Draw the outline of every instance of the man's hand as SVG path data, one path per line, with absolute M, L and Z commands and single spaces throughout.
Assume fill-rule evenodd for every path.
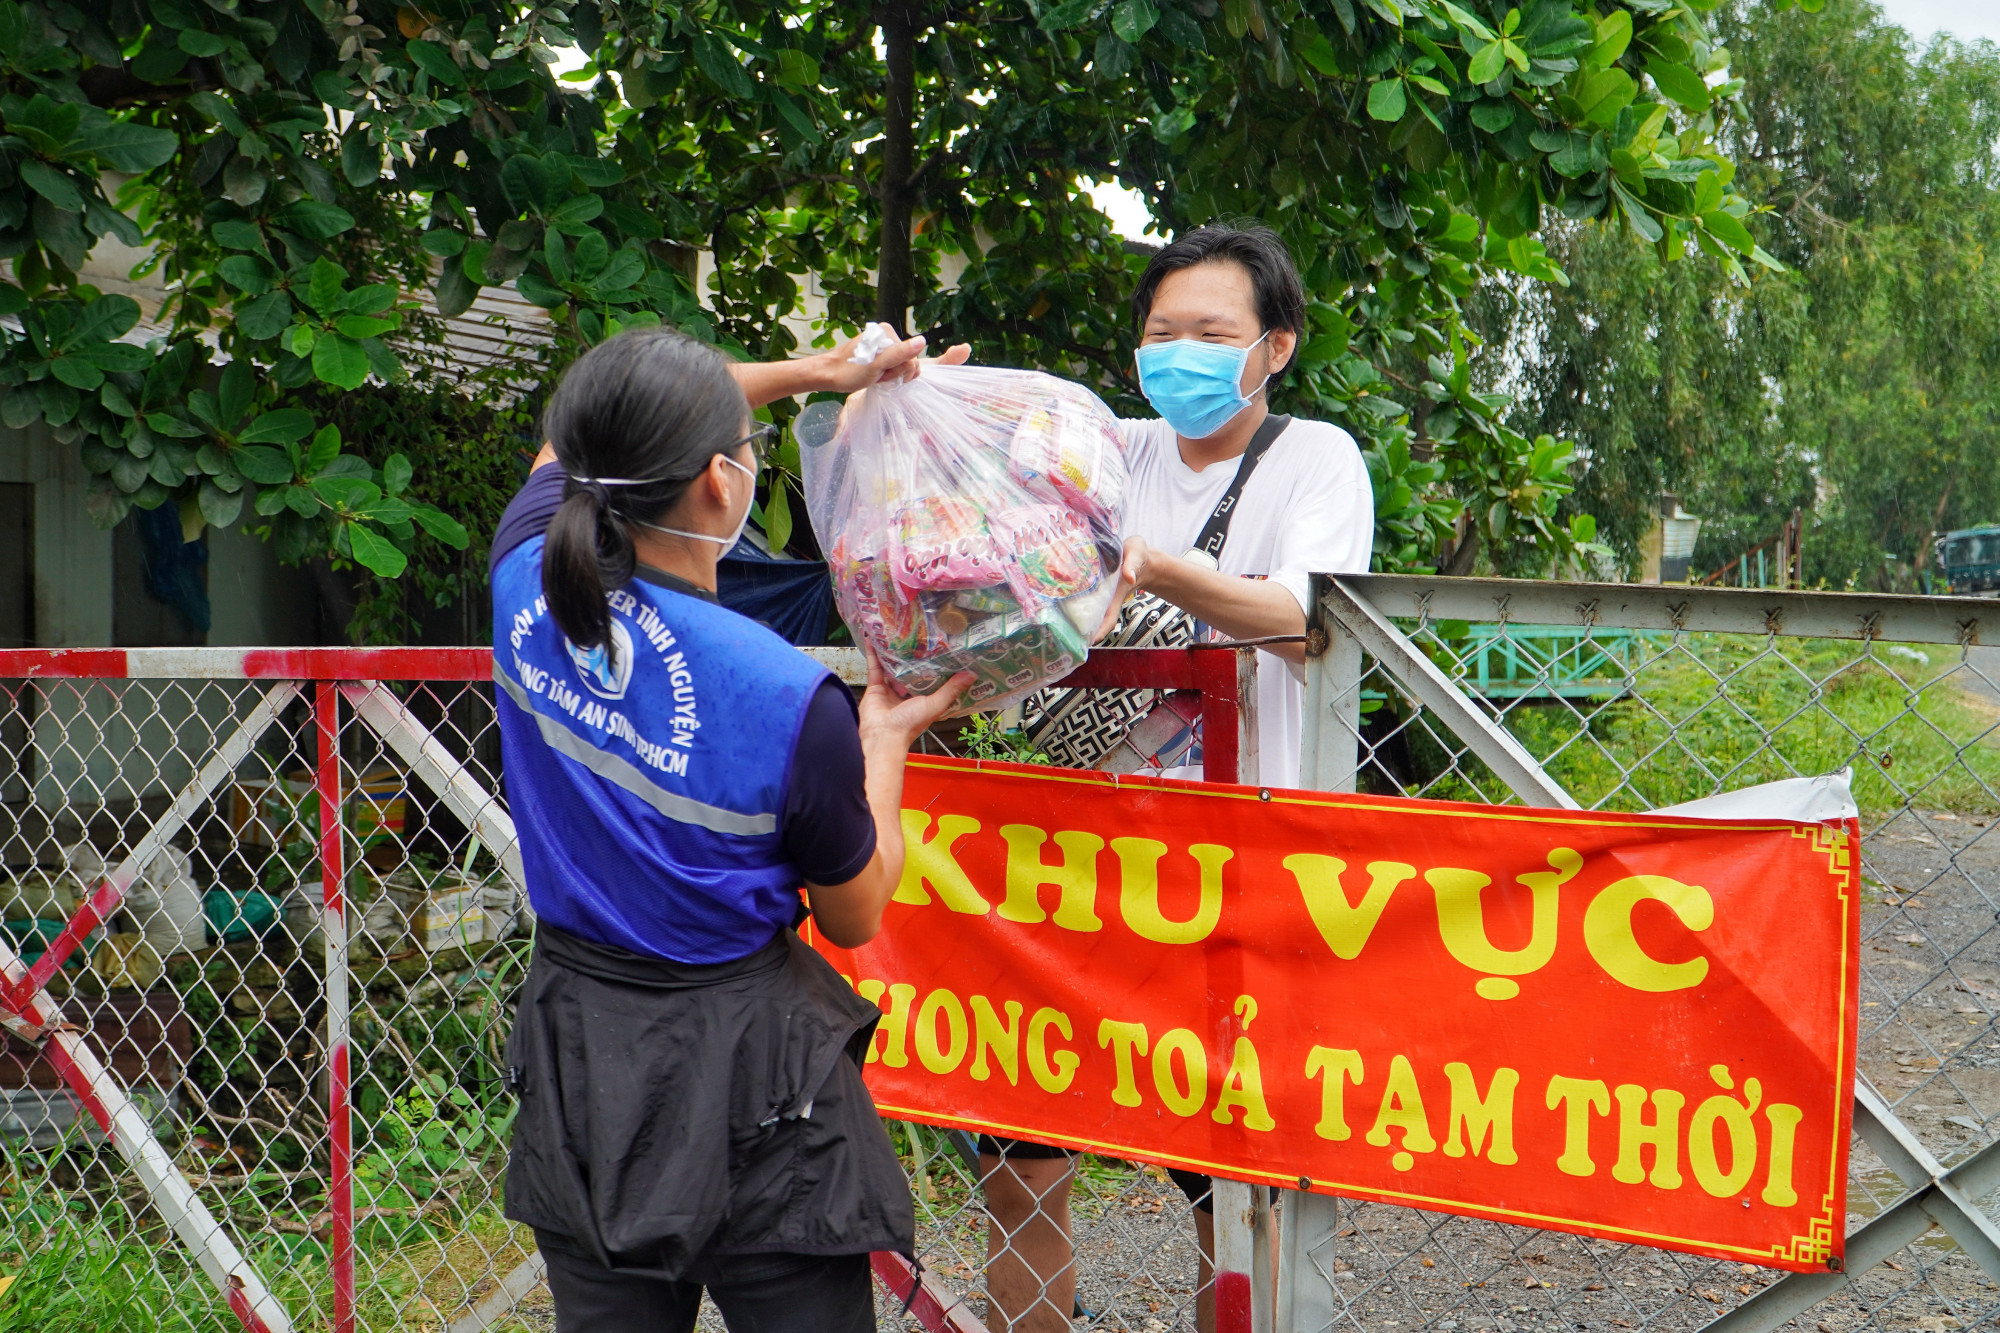
M 938 358 L 922 360 L 927 341 L 921 335 L 900 341 L 880 352 L 866 365 L 851 360 L 860 338 L 850 338 L 815 359 L 820 361 L 821 388 L 826 391 L 852 393 L 884 381 L 899 382 L 916 376 L 924 364 L 960 364 L 969 358 L 971 348 L 965 344 L 955 346 Z
M 1100 624 L 1091 637 L 1092 644 L 1100 642 L 1111 633 L 1126 602 L 1135 591 L 1144 589 L 1149 566 L 1157 562 L 1160 554 L 1141 537 L 1135 535 L 1125 539 L 1118 577 L 1117 591 Z
M 867 687 L 858 705 L 859 730 L 865 749 L 872 743 L 888 745 L 900 752 L 907 752 L 914 740 L 952 708 L 974 679 L 971 673 L 960 672 L 930 695 L 903 697 L 897 694 L 872 645 L 864 642 L 863 648 L 868 670 Z

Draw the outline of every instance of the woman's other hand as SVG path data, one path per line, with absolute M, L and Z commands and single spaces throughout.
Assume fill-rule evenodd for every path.
M 871 644 L 864 643 L 863 651 L 867 665 L 867 686 L 858 705 L 859 728 L 865 752 L 874 739 L 906 753 L 917 737 L 944 716 L 954 706 L 973 680 L 972 674 L 960 672 L 930 695 L 904 697 L 897 692 Z
M 907 753 L 917 737 L 950 710 L 972 681 L 970 673 L 959 673 L 929 696 L 898 696 L 872 647 L 864 644 L 869 683 L 858 705 L 859 730 L 865 765 L 865 794 L 878 832 L 875 852 L 867 866 L 854 879 L 838 886 L 806 885 L 810 906 L 820 933 L 830 942 L 844 948 L 860 947 L 878 934 L 885 910 L 902 877 L 905 847 L 901 822 L 901 801 Z

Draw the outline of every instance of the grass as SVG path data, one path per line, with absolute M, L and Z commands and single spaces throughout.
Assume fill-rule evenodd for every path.
M 1956 650 L 1824 640 L 1765 640 L 1740 635 L 1647 636 L 1628 695 L 1617 700 L 1515 703 L 1505 717 L 1509 729 L 1584 806 L 1621 810 L 1657 808 L 1748 785 L 1853 767 L 1856 799 L 1871 816 L 1908 804 L 1928 809 L 1993 811 L 2000 803 L 2000 708 L 1961 687 L 1969 677 Z M 1470 773 L 1452 769 L 1442 724 L 1427 717 L 1428 728 L 1409 728 L 1413 794 L 1462 799 L 1506 799 L 1504 788 L 1475 762 Z M 1442 662 L 1450 648 L 1433 639 Z
M 0 1278 L 14 1278 L 0 1294 L 0 1333 L 240 1333 L 240 1325 L 188 1253 L 161 1228 L 119 1227 L 107 1216 L 72 1216 L 34 1235 L 13 1227 L 6 1243 L 23 1249 L 0 1249 Z M 532 1234 L 486 1211 L 401 1248 L 363 1247 L 359 1255 L 357 1326 L 373 1331 L 439 1329 L 532 1252 Z M 305 1237 L 266 1235 L 248 1256 L 300 1330 L 331 1328 L 333 1288 L 326 1245 Z

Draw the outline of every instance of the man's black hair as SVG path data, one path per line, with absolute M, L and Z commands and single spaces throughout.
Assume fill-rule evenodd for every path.
M 1178 237 L 1153 255 L 1140 279 L 1132 300 L 1136 325 L 1143 332 L 1159 285 L 1168 274 L 1204 263 L 1233 262 L 1241 264 L 1250 274 L 1258 317 L 1264 330 L 1282 329 L 1296 334 L 1304 331 L 1306 309 L 1303 286 L 1290 253 L 1281 238 L 1271 229 L 1262 225 L 1213 222 Z

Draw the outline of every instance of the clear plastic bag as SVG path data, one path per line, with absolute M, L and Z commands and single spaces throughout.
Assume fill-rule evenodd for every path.
M 1088 640 L 1115 595 L 1126 472 L 1122 439 L 1110 410 L 1087 389 L 1039 372 L 964 366 L 930 366 L 912 380 L 875 387 L 849 400 L 844 412 L 827 403 L 807 409 L 797 424 L 808 507 L 827 556 L 841 613 L 858 641 L 869 640 L 903 691 L 926 694 L 961 670 L 975 675 L 957 713 L 999 709 L 1068 674 L 1088 656 Z

